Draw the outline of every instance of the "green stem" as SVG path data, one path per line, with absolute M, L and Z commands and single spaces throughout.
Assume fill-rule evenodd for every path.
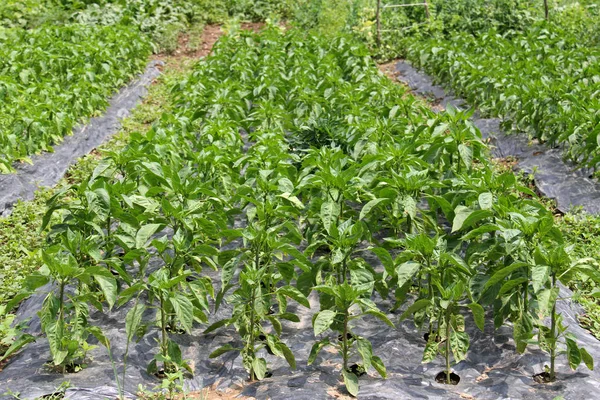
M 348 309 L 346 309 L 344 313 L 343 330 L 342 350 L 343 364 L 343 371 L 347 371 L 348 369 L 348 337 L 347 339 L 348 331 Z
M 64 313 L 64 292 L 66 283 L 62 280 L 60 284 L 59 303 L 59 317 L 60 337 L 62 338 L 64 334 L 64 320 L 65 322 Z M 65 374 L 66 370 L 66 359 L 62 366 L 62 373 Z M 62 339 L 61 341 L 60 349 L 63 350 Z
M 250 353 L 250 358 L 254 359 L 255 339 L 255 306 L 254 304 L 255 300 L 256 290 L 254 287 L 252 290 L 251 298 L 249 303 L 251 308 L 250 313 L 250 336 L 249 341 L 247 346 Z M 254 381 L 256 380 L 254 368 L 251 365 L 250 370 L 250 380 Z
M 446 312 L 446 350 L 445 354 L 446 360 L 446 383 L 451 385 L 451 380 L 450 376 L 451 372 L 450 359 L 450 336 L 451 332 L 450 315 L 450 305 Z
M 160 301 L 161 309 L 160 307 L 161 319 L 161 349 L 163 357 L 167 358 L 168 354 L 168 342 L 167 329 L 166 331 L 167 325 L 167 315 L 165 311 L 165 303 L 164 298 L 162 292 L 160 295 Z M 165 372 L 169 372 L 169 366 L 166 360 L 163 364 L 163 368 Z
M 557 342 L 556 333 L 556 300 L 552 306 L 551 317 L 551 321 L 550 334 L 552 338 L 550 349 L 550 359 L 551 363 L 550 368 L 550 381 L 555 381 L 555 362 Z M 552 288 L 554 289 L 556 285 L 556 276 L 555 272 L 552 276 Z

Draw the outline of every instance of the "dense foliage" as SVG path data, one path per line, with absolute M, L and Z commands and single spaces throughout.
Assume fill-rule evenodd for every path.
M 498 174 L 491 167 L 478 131 L 468 120 L 469 114 L 452 109 L 437 115 L 377 71 L 366 48 L 345 37 L 330 39 L 272 28 L 260 35 L 246 33 L 220 40 L 212 56 L 200 62 L 192 76 L 174 87 L 180 105 L 145 135 L 134 135 L 128 147 L 104 160 L 87 179 L 50 199 L 45 225 L 52 225 L 42 270 L 28 278 L 22 296 L 51 280 L 59 289 L 46 298 L 41 315 L 56 366 L 64 369 L 82 363 L 90 333 L 110 347 L 100 331 L 86 322 L 90 305 L 100 311 L 129 304 L 125 327 L 128 341 L 142 337 L 150 328 L 159 339 L 157 354 L 148 369 L 174 383 L 190 368 L 172 335 L 211 321 L 208 332 L 232 325 L 239 334 L 238 342 L 213 350 L 214 358 L 228 351 L 239 351 L 251 379 L 261 379 L 268 375 L 268 354 L 285 358 L 293 369 L 296 361 L 282 334 L 282 324 L 298 323 L 297 306 L 310 307 L 308 296 L 318 293 L 319 309 L 311 309 L 316 340 L 308 362 L 318 362 L 319 350 L 330 345 L 341 355 L 341 375 L 350 394 L 358 394 L 358 375 L 372 367 L 385 378 L 385 354 L 375 355 L 368 338 L 353 329 L 353 320 L 366 317 L 393 326 L 395 309 L 429 331 L 422 361 L 431 363 L 439 353 L 445 358 L 448 380 L 452 363 L 466 358 L 469 344 L 466 313 L 472 314 L 475 326 L 513 324 L 515 341 L 520 352 L 534 342 L 550 353 L 553 367 L 560 339 L 568 348 L 567 356 L 572 369 L 583 362 L 592 369 L 593 360 L 565 331 L 555 307 L 559 283 L 577 275 L 599 280 L 590 260 L 573 261 L 550 212 L 510 172 Z M 216 322 L 211 314 L 226 303 L 231 314 Z M 378 296 L 393 300 L 393 310 L 383 309 L 373 301 Z M 156 330 L 143 317 L 154 307 Z M 366 262 L 365 251 L 378 256 L 380 264 Z M 51 224 L 52 215 L 60 217 L 60 224 Z M 553 320 L 549 328 L 543 322 L 547 315 Z
M 382 19 L 386 28 L 392 25 L 405 26 L 404 30 L 384 34 L 384 43 L 379 51 L 384 57 L 402 55 L 431 74 L 489 115 L 503 117 L 506 128 L 519 130 L 553 146 L 565 147 L 567 156 L 581 166 L 596 167 L 600 161 L 599 147 L 600 105 L 597 98 L 600 76 L 597 66 L 599 35 L 596 27 L 599 21 L 597 5 L 566 2 L 550 9 L 550 22 L 544 19 L 541 4 L 514 0 L 498 0 L 493 2 L 468 1 L 435 3 L 430 21 L 424 18 L 422 10 L 388 11 Z
M 10 172 L 14 160 L 26 160 L 29 155 L 48 150 L 64 136 L 70 134 L 74 125 L 102 110 L 107 106 L 109 96 L 128 82 L 132 77 L 143 69 L 150 52 L 150 44 L 133 29 L 122 27 L 93 27 L 74 25 L 62 27 L 44 27 L 31 30 L 9 29 L 0 31 L 0 172 Z

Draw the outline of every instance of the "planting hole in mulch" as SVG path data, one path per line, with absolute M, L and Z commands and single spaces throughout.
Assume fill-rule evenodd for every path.
M 551 383 L 555 381 L 555 379 L 551 379 L 550 374 L 549 372 L 544 371 L 544 372 L 536 374 L 532 376 L 533 380 L 538 383 Z
M 81 371 L 88 366 L 86 365 L 88 364 L 80 363 L 69 363 L 64 366 L 64 373 L 68 373 L 70 374 L 77 373 Z M 45 367 L 49 369 L 51 371 L 58 373 L 63 373 L 63 371 L 62 367 L 54 365 L 53 361 L 51 360 L 50 360 L 45 363 Z
M 437 374 L 435 378 L 436 382 L 444 384 L 447 384 L 446 373 L 446 371 L 441 371 L 441 372 Z M 460 381 L 460 377 L 456 374 L 452 372 L 450 375 L 450 384 L 455 385 L 457 385 Z
M 355 363 L 348 367 L 348 371 L 352 373 L 358 377 L 360 377 L 366 374 L 365 368 L 361 365 Z
M 264 334 L 260 334 L 258 338 L 259 341 L 265 342 L 265 348 L 268 354 L 273 355 L 274 355 L 274 353 L 271 348 L 267 342 L 267 338 Z
M 426 332 L 423 336 L 425 341 L 428 342 L 429 342 L 429 336 L 430 336 L 429 332 Z M 438 343 L 441 341 L 441 337 L 440 336 L 436 334 L 435 338 L 435 342 L 439 342 Z
M 353 334 L 348 332 L 347 334 L 346 332 L 346 339 L 350 341 L 355 339 L 356 338 Z M 338 341 L 342 342 L 343 340 L 343 335 L 339 334 L 341 335 L 338 335 Z

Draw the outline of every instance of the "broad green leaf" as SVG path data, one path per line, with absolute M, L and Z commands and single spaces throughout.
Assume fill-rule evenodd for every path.
M 588 369 L 593 370 L 594 368 L 594 361 L 592 357 L 587 351 L 585 348 L 581 347 L 579 348 L 582 360 Z
M 458 150 L 461 158 L 464 163 L 467 167 L 469 170 L 472 164 L 473 154 L 472 148 L 461 143 L 461 144 L 458 145 Z
M 479 205 L 481 209 L 488 210 L 492 208 L 493 204 L 493 194 L 489 192 L 484 192 L 479 195 L 478 199 Z
M 424 350 L 423 354 L 422 363 L 429 363 L 435 360 L 436 357 L 438 353 L 438 349 L 439 343 L 434 340 L 434 338 L 430 338 L 427 343 Z
M 126 334 L 128 341 L 131 341 L 138 330 L 142 320 L 143 315 L 146 309 L 146 307 L 142 304 L 139 303 L 134 305 L 128 312 L 125 320 Z
M 321 208 L 320 217 L 324 227 L 327 233 L 331 235 L 332 226 L 335 226 L 337 219 L 340 214 L 340 206 L 335 202 L 331 201 L 327 201 L 322 204 Z
M 187 333 L 190 333 L 192 329 L 194 314 L 194 307 L 192 303 L 189 298 L 184 295 L 179 293 L 175 293 L 172 297 L 169 298 L 178 321 Z
M 355 397 L 358 395 L 359 387 L 358 382 L 358 378 L 354 373 L 344 370 L 342 372 L 345 386 L 348 391 L 351 395 Z
M 400 317 L 400 321 L 404 320 L 404 319 L 422 309 L 431 305 L 431 300 L 427 299 L 420 299 L 415 302 L 409 307 L 407 309 Z
M 452 331 L 450 337 L 451 349 L 454 356 L 455 362 L 457 363 L 465 359 L 469 346 L 469 337 L 467 333 L 463 332 L 458 332 Z
M 115 278 L 98 275 L 94 275 L 95 280 L 97 281 L 111 310 L 116 302 L 117 298 L 117 282 Z
M 252 369 L 257 379 L 260 380 L 264 379 L 265 376 L 267 371 L 267 367 L 266 360 L 263 358 L 256 358 L 252 360 Z
M 315 361 L 318 354 L 322 348 L 330 344 L 329 340 L 330 339 L 326 338 L 313 344 L 307 362 L 308 365 L 312 364 Z
M 240 350 L 234 347 L 230 344 L 225 344 L 227 345 L 222 346 L 210 353 L 209 358 L 215 358 L 221 355 L 230 351 L 235 351 Z
M 22 334 L 18 336 L 4 352 L 5 353 L 0 358 L 0 362 L 6 359 L 21 349 L 27 344 L 35 341 L 35 337 L 29 334 Z
M 482 291 L 485 291 L 494 285 L 500 282 L 508 276 L 513 272 L 521 268 L 528 266 L 528 264 L 520 262 L 517 262 L 503 268 L 495 272 L 491 277 L 485 284 Z
M 546 266 L 535 265 L 531 267 L 532 285 L 535 293 L 539 292 L 540 289 L 545 286 L 549 279 L 550 273 L 550 267 Z
M 398 281 L 398 286 L 402 286 L 413 278 L 414 276 L 419 270 L 422 265 L 417 262 L 409 261 L 400 265 L 396 268 L 396 272 Z
M 567 357 L 569 364 L 570 368 L 574 370 L 579 366 L 582 360 L 581 352 L 579 348 L 574 340 L 569 338 L 565 338 L 566 343 L 567 347 Z
M 540 318 L 547 316 L 550 312 L 552 308 L 555 303 L 558 296 L 558 288 L 554 288 L 550 289 L 544 289 L 537 293 L 538 303 L 538 313 Z
M 361 220 L 365 218 L 371 211 L 371 210 L 379 204 L 385 201 L 386 201 L 390 200 L 386 198 L 378 198 L 370 201 L 364 205 L 360 213 L 359 218 Z
M 277 293 L 285 294 L 284 295 L 291 298 L 299 303 L 305 307 L 310 308 L 310 304 L 306 296 L 299 291 L 299 290 L 292 286 L 286 286 L 284 287 L 278 288 Z
M 279 347 L 289 365 L 291 369 L 296 369 L 296 362 L 295 357 L 293 353 L 289 348 L 288 346 L 281 342 L 280 341 L 279 346 Z
M 146 244 L 146 243 L 150 238 L 153 235 L 158 231 L 161 225 L 159 224 L 149 224 L 141 227 L 137 233 L 135 238 L 136 248 L 143 248 Z
M 393 323 L 385 314 L 378 310 L 374 309 L 371 309 L 366 311 L 366 315 L 367 314 L 374 316 L 382 321 L 391 327 L 395 327 Z
M 373 356 L 371 362 L 372 360 L 372 365 L 380 375 L 383 379 L 387 378 L 387 373 L 386 368 L 382 360 L 377 356 Z
M 313 323 L 315 337 L 326 331 L 332 324 L 334 319 L 337 314 L 334 310 L 324 310 L 319 312 L 316 317 Z
M 363 365 L 366 371 L 371 367 L 371 363 L 373 355 L 371 342 L 369 340 L 362 338 L 358 338 L 356 342 L 357 346 L 357 349 L 363 360 Z
M 483 219 L 488 218 L 493 216 L 493 212 L 488 210 L 472 210 L 467 208 L 463 206 L 458 206 L 455 211 L 455 217 L 453 221 L 452 232 L 458 231 L 464 228 L 467 228 L 471 226 L 475 223 Z
M 468 305 L 468 306 L 472 312 L 476 326 L 483 332 L 484 331 L 485 317 L 485 312 L 482 306 L 477 303 L 472 303 Z

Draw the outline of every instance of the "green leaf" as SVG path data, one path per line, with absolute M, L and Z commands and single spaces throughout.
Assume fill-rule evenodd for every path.
M 372 360 L 372 365 L 380 375 L 383 379 L 387 378 L 387 373 L 386 368 L 382 360 L 377 356 L 373 356 L 371 362 Z
M 369 340 L 362 338 L 358 338 L 356 342 L 358 351 L 362 358 L 365 370 L 368 370 L 371 366 L 372 359 L 373 355 L 371 342 Z
M 478 200 L 480 208 L 484 210 L 488 210 L 492 208 L 493 204 L 493 194 L 489 192 L 484 192 L 479 195 Z
M 279 344 L 279 348 L 283 354 L 291 369 L 296 369 L 296 362 L 295 357 L 293 353 L 289 348 L 288 346 L 281 342 Z
M 357 396 L 359 391 L 358 378 L 354 373 L 344 370 L 342 372 L 345 386 L 348 391 L 351 395 L 355 397 Z
M 594 361 L 592 357 L 587 351 L 585 348 L 581 347 L 579 348 L 582 360 L 586 366 L 589 370 L 593 370 L 594 368 Z
M 252 369 L 257 379 L 260 380 L 264 379 L 265 375 L 267 371 L 267 367 L 266 360 L 263 358 L 256 358 L 252 360 Z
M 379 319 L 385 323 L 389 326 L 393 328 L 394 326 L 393 322 L 383 313 L 381 311 L 373 309 L 370 309 L 366 311 L 366 315 L 367 314 L 374 316 Z
M 35 341 L 35 337 L 29 334 L 21 334 L 17 339 L 13 341 L 9 347 L 5 351 L 1 358 L 0 356 L 0 362 L 6 359 L 21 349 L 27 344 Z
M 141 227 L 136 235 L 135 242 L 136 248 L 143 248 L 152 235 L 153 235 L 157 232 L 161 225 L 159 224 L 149 224 Z
M 90 326 L 89 325 L 88 330 L 99 342 L 101 344 L 108 349 L 110 349 L 110 342 L 99 327 L 95 326 Z
M 409 261 L 402 264 L 397 267 L 396 271 L 398 282 L 398 286 L 402 286 L 409 281 L 412 280 L 413 276 L 418 272 L 421 265 L 419 262 Z
M 410 306 L 400 317 L 400 321 L 404 320 L 404 319 L 422 309 L 431 305 L 431 300 L 429 299 L 419 299 Z
M 532 281 L 532 285 L 535 293 L 539 292 L 540 289 L 545 286 L 549 279 L 550 271 L 550 267 L 546 266 L 535 265 L 531 267 Z
M 326 331 L 330 327 L 333 322 L 335 317 L 338 314 L 332 310 L 324 310 L 319 312 L 316 317 L 313 323 L 315 337 Z
M 565 338 L 566 343 L 567 347 L 567 357 L 569 364 L 570 368 L 574 370 L 579 366 L 582 360 L 581 352 L 579 348 L 574 340 L 569 338 Z
M 386 198 L 378 198 L 373 200 L 372 200 L 365 204 L 362 209 L 359 216 L 359 220 L 363 219 L 370 213 L 372 209 L 380 203 L 390 200 Z
M 310 308 L 310 304 L 306 296 L 299 291 L 299 290 L 292 286 L 285 286 L 278 289 L 276 293 L 281 293 L 288 297 L 289 297 L 296 301 L 300 304 L 307 308 Z
M 231 345 L 232 344 L 227 344 L 223 346 L 222 346 L 210 353 L 209 358 L 215 358 L 221 355 L 230 351 L 234 351 L 239 350 Z
M 454 356 L 455 362 L 457 363 L 465 359 L 469 346 L 469 337 L 467 333 L 463 332 L 458 332 L 452 331 L 451 333 L 450 340 L 452 352 Z
M 439 343 L 434 340 L 436 338 L 429 338 L 428 342 L 426 344 L 423 354 L 422 363 L 428 363 L 434 361 L 438 353 L 438 349 Z
M 492 276 L 485 284 L 483 288 L 483 293 L 492 286 L 500 282 L 509 275 L 516 270 L 526 267 L 529 264 L 518 262 L 510 265 L 499 270 L 495 272 Z
M 315 361 L 318 354 L 322 348 L 330 344 L 329 340 L 330 339 L 326 338 L 313 344 L 307 362 L 308 365 L 312 364 Z
M 458 145 L 458 149 L 460 156 L 467 168 L 470 168 L 472 163 L 473 153 L 472 148 L 461 143 L 461 144 Z
M 483 332 L 484 331 L 485 317 L 485 312 L 482 306 L 477 303 L 472 303 L 468 305 L 468 306 L 472 312 L 476 326 Z
M 143 315 L 146 309 L 146 307 L 142 304 L 139 303 L 134 305 L 134 307 L 129 310 L 126 316 L 125 324 L 126 328 L 126 333 L 128 341 L 131 341 L 138 330 L 142 320 Z
M 181 325 L 187 333 L 191 333 L 193 322 L 193 318 L 194 307 L 190 299 L 180 293 L 176 293 L 171 297 L 169 299 L 172 305 L 177 318 Z
M 494 215 L 492 211 L 486 210 L 472 210 L 466 207 L 462 206 L 458 206 L 455 210 L 455 217 L 453 221 L 452 232 L 458 231 L 464 228 L 468 228 L 477 222 L 483 219 L 491 217 Z
M 394 269 L 394 262 L 391 255 L 390 255 L 389 251 L 382 247 L 377 247 L 370 249 L 379 259 L 383 265 L 388 275 L 393 275 Z
M 542 290 L 537 294 L 538 302 L 538 312 L 541 319 L 549 314 L 558 296 L 558 288 L 553 288 L 551 289 L 546 289 Z
M 304 209 L 304 205 L 297 197 L 292 195 L 289 193 L 284 193 L 280 195 L 279 196 L 289 201 L 296 207 L 301 210 Z
M 321 207 L 320 217 L 322 221 L 324 227 L 327 233 L 331 235 L 332 226 L 335 226 L 337 219 L 340 214 L 340 206 L 336 202 L 330 201 L 326 201 L 328 202 L 323 203 Z
M 97 281 L 111 310 L 116 302 L 117 298 L 117 282 L 115 278 L 98 275 L 94 275 L 95 280 Z

